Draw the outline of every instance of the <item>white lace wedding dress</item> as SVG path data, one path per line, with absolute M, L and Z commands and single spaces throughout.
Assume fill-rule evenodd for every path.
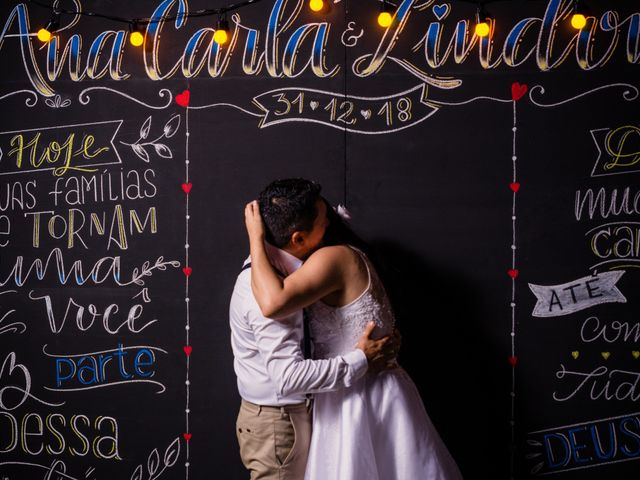
M 377 374 L 368 373 L 351 388 L 315 395 L 313 415 L 313 434 L 305 476 L 305 480 L 459 480 L 462 476 L 427 414 L 415 385 L 404 370 L 400 367 Z M 335 308 L 319 302 L 307 308 L 310 329 L 314 347 L 314 358 L 327 358 L 351 352 L 369 320 L 374 319 L 378 325 L 374 335 L 379 337 L 391 333 L 394 327 L 394 318 L 389 301 L 381 282 L 366 256 L 356 249 L 367 266 L 369 277 L 369 286 L 356 300 L 345 306 Z

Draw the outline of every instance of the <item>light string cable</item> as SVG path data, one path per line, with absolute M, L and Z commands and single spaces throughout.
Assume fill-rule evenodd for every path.
M 57 14 L 74 15 L 102 18 L 121 23 L 132 25 L 142 25 L 167 21 L 175 20 L 179 18 L 183 19 L 188 18 L 210 16 L 220 16 L 225 14 L 262 1 L 263 0 L 244 0 L 239 2 L 216 8 L 209 8 L 168 16 L 161 18 L 129 18 L 92 11 L 72 10 L 59 7 L 59 0 L 55 0 L 53 4 L 49 4 L 36 0 L 28 0 L 28 3 L 44 8 L 48 9 Z M 483 6 L 487 4 L 493 3 L 500 0 L 455 0 L 456 2 L 476 4 Z M 385 3 L 393 8 L 397 8 L 397 1 L 383 0 L 376 0 L 377 3 Z
M 57 14 L 74 15 L 78 15 L 108 19 L 115 22 L 124 23 L 131 25 L 139 25 L 155 23 L 163 21 L 169 21 L 179 19 L 209 16 L 219 16 L 262 1 L 263 0 L 246 0 L 228 5 L 223 7 L 215 8 L 202 9 L 185 13 L 180 13 L 176 15 L 166 16 L 159 18 L 138 18 L 130 19 L 123 17 L 90 11 L 82 11 L 60 8 L 57 1 L 52 5 L 36 0 L 28 0 L 30 4 L 51 10 Z

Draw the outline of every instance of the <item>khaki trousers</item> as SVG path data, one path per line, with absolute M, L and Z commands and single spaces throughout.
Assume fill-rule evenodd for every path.
M 261 406 L 242 400 L 236 426 L 236 432 L 240 448 L 240 455 L 244 465 L 250 473 L 250 480 L 303 480 L 311 438 L 311 409 L 309 404 L 305 403 L 280 407 Z

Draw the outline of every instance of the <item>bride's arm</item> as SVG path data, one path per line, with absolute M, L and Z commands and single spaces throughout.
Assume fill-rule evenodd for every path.
M 252 202 L 245 208 L 245 218 L 250 242 L 252 290 L 263 315 L 270 318 L 279 318 L 284 317 L 313 303 L 331 293 L 344 287 L 343 274 L 341 266 L 344 262 L 344 249 L 340 247 L 328 247 L 322 248 L 312 254 L 302 266 L 295 272 L 282 280 L 269 261 L 264 244 L 264 228 L 259 212 L 257 202 Z

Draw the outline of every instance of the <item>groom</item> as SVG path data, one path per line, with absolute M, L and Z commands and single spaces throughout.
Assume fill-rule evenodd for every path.
M 231 340 L 238 388 L 242 401 L 237 420 L 237 434 L 241 457 L 253 480 L 301 480 L 304 476 L 311 435 L 310 394 L 331 391 L 351 386 L 366 373 L 368 368 L 381 370 L 394 355 L 395 342 L 388 337 L 377 340 L 369 338 L 375 326 L 373 322 L 368 325 L 353 351 L 345 355 L 321 360 L 310 360 L 310 339 L 304 324 L 303 312 L 299 311 L 282 320 L 274 321 L 263 316 L 251 290 L 250 260 L 247 259 L 234 287 L 230 307 Z M 260 207 L 265 222 L 267 239 L 281 248 L 266 244 L 271 264 L 286 277 L 301 266 L 304 259 L 299 253 L 307 250 L 308 243 L 314 241 L 309 234 L 317 214 L 315 206 L 319 196 L 320 186 L 301 178 L 273 181 L 260 195 Z

